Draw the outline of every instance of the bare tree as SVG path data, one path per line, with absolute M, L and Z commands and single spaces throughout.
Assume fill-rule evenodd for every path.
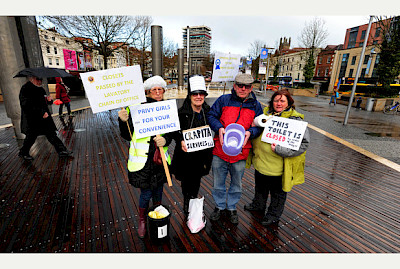
M 263 41 L 259 40 L 255 40 L 254 42 L 250 43 L 250 47 L 248 51 L 250 57 L 252 57 L 254 59 L 258 57 L 260 55 L 261 49 L 262 48 L 266 47 L 266 45 Z
M 83 46 L 90 49 L 97 49 L 100 55 L 103 55 L 105 68 L 107 70 L 107 58 L 116 50 L 124 46 L 134 43 L 140 36 L 141 30 L 144 26 L 144 24 L 150 17 L 138 16 L 134 17 L 130 16 L 43 16 L 39 17 L 39 22 L 44 21 L 44 23 L 49 22 L 54 25 L 59 33 L 71 37 L 78 37 L 77 41 L 82 43 Z M 93 42 L 87 42 L 89 38 Z
M 178 44 L 173 42 L 166 38 L 164 38 L 163 41 L 163 59 L 164 69 L 165 73 L 170 74 L 173 78 L 175 75 L 175 68 L 177 65 L 177 56 Z M 172 74 L 169 73 L 173 72 L 172 73 Z
M 315 65 L 314 61 L 316 56 L 315 49 L 324 45 L 328 36 L 328 32 L 325 26 L 325 22 L 322 18 L 314 17 L 310 22 L 306 22 L 300 36 L 299 35 L 300 45 L 310 49 L 307 51 L 308 57 L 306 63 L 304 67 L 304 75 L 306 83 L 310 83 L 314 73 Z
M 325 22 L 322 18 L 314 17 L 310 22 L 306 22 L 304 27 L 299 37 L 299 41 L 301 46 L 305 48 L 310 48 L 312 49 L 320 47 L 324 45 L 329 34 L 326 28 L 325 27 Z
M 137 49 L 141 52 L 139 56 L 140 57 L 139 62 L 141 67 L 142 73 L 146 70 L 148 66 L 151 62 L 151 54 L 147 52 L 151 51 L 151 25 L 153 21 L 154 20 L 150 17 L 146 16 L 142 16 L 138 17 L 141 22 L 141 28 L 140 26 L 137 32 L 138 37 L 133 44 Z

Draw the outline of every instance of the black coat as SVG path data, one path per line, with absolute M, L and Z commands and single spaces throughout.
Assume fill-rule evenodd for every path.
M 181 141 L 183 141 L 182 131 L 174 132 L 174 138 L 176 142 L 173 159 L 171 165 L 171 173 L 174 174 L 176 179 L 183 181 L 192 177 L 201 177 L 208 174 L 211 168 L 212 156 L 212 148 L 205 149 L 200 151 L 190 152 L 184 152 L 181 147 Z M 181 130 L 185 130 L 202 126 L 208 125 L 207 117 L 203 117 L 207 114 L 210 109 L 209 105 L 204 102 L 202 109 L 205 112 L 194 113 L 191 103 L 189 95 L 185 100 L 182 106 L 178 111 Z
M 150 145 L 149 148 L 148 157 L 144 167 L 141 170 L 133 172 L 128 171 L 128 178 L 130 184 L 137 188 L 148 189 L 154 189 L 159 186 L 164 184 L 167 181 L 163 165 L 158 165 L 153 162 L 154 152 L 155 154 L 156 146 L 154 140 L 153 140 L 155 136 L 152 136 L 149 141 Z M 131 141 L 131 138 L 128 127 L 126 122 L 123 122 L 118 118 L 121 135 L 126 141 Z M 166 146 L 168 146 L 172 140 L 172 133 L 168 133 L 163 136 L 166 140 Z M 131 113 L 129 113 L 129 117 L 128 121 L 130 128 L 131 132 L 134 132 L 134 127 L 132 122 Z M 147 103 L 156 102 L 156 100 L 147 97 Z
M 32 82 L 28 82 L 22 86 L 19 96 L 20 103 L 21 109 L 21 131 L 25 134 L 30 133 L 43 134 L 47 132 L 57 130 L 51 115 L 48 105 L 53 103 L 52 101 L 48 102 L 45 96 L 47 95 L 46 91 L 42 87 L 38 87 L 31 83 Z M 47 112 L 49 116 L 45 120 L 42 116 Z

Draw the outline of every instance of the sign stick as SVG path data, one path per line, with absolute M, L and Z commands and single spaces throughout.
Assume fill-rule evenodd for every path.
M 161 156 L 165 172 L 165 173 L 167 177 L 168 186 L 170 186 L 171 188 L 172 184 L 171 178 L 167 164 L 166 159 L 164 152 L 163 147 L 159 147 L 160 153 L 162 153 Z M 160 137 L 160 135 L 158 134 L 155 136 Z

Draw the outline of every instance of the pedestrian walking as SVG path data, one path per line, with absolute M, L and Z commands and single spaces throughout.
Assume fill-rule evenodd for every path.
M 121 109 L 118 113 L 118 119 L 121 136 L 128 141 L 130 141 L 129 154 L 127 165 L 129 183 L 134 187 L 140 189 L 139 206 L 139 221 L 138 234 L 140 238 L 144 238 L 146 231 L 146 217 L 151 199 L 154 206 L 160 205 L 162 201 L 163 187 L 164 183 L 167 182 L 166 175 L 162 163 L 155 160 L 155 156 L 161 158 L 161 154 L 165 154 L 167 163 L 171 165 L 171 159 L 168 153 L 168 146 L 172 140 L 172 135 L 169 133 L 158 136 L 154 136 L 137 139 L 134 128 L 130 111 L 134 105 L 130 105 L 125 109 Z M 154 76 L 144 81 L 144 88 L 146 92 L 146 103 L 158 102 L 163 100 L 166 87 L 167 84 L 163 78 L 159 76 Z M 163 153 L 157 152 L 159 147 L 163 147 Z
M 29 161 L 33 160 L 33 157 L 29 153 L 31 148 L 39 135 L 45 135 L 48 140 L 55 148 L 60 157 L 65 157 L 72 156 L 72 151 L 68 151 L 64 144 L 57 136 L 56 131 L 57 129 L 52 118 L 48 105 L 53 103 L 52 97 L 47 95 L 46 91 L 42 86 L 42 78 L 32 76 L 28 76 L 28 82 L 23 85 L 20 92 L 19 97 L 21 109 L 21 130 L 26 136 L 22 147 L 20 150 L 19 154 L 24 160 Z
M 183 211 L 187 218 L 190 199 L 198 198 L 199 189 L 200 189 L 201 178 L 209 173 L 211 167 L 212 155 L 212 148 L 208 148 L 192 152 L 187 152 L 187 148 L 183 136 L 182 131 L 199 127 L 208 126 L 208 121 L 205 115 L 210 111 L 210 106 L 205 102 L 205 98 L 208 94 L 206 90 L 204 77 L 197 75 L 190 78 L 189 79 L 190 90 L 183 104 L 178 110 L 180 124 L 181 130 L 174 133 L 176 145 L 171 166 L 171 173 L 175 175 L 175 178 L 181 182 L 182 193 L 184 198 Z
M 61 120 L 63 117 L 63 106 L 65 105 L 67 109 L 68 116 L 71 118 L 72 117 L 71 113 L 71 109 L 70 104 L 71 100 L 69 94 L 69 90 L 70 90 L 68 86 L 64 84 L 63 80 L 61 77 L 57 77 L 55 78 L 56 82 L 56 99 L 60 100 L 62 102 L 59 107 L 59 116 Z
M 358 109 L 361 109 L 362 98 L 359 96 L 356 102 L 356 107 L 354 108 Z
M 265 226 L 278 223 L 284 209 L 287 194 L 292 188 L 293 184 L 300 184 L 304 182 L 305 154 L 310 142 L 310 138 L 308 129 L 306 129 L 299 151 L 293 150 L 279 145 L 266 143 L 261 141 L 261 135 L 252 141 L 253 147 L 246 164 L 248 168 L 253 164 L 255 171 L 255 194 L 252 202 L 244 207 L 245 210 L 252 211 L 261 211 L 265 212 L 262 222 Z M 300 120 L 304 120 L 304 115 L 296 111 L 293 98 L 287 90 L 279 90 L 272 95 L 269 106 L 265 107 L 263 113 L 266 115 L 272 115 L 291 119 Z M 266 205 L 269 194 L 271 198 L 270 203 L 266 212 Z
M 212 129 L 216 134 L 214 140 L 215 146 L 213 151 L 212 170 L 214 180 L 212 192 L 215 204 L 215 208 L 213 212 L 210 216 L 211 220 L 215 221 L 219 219 L 222 211 L 226 209 L 228 210 L 231 223 L 238 224 L 238 218 L 236 206 L 240 199 L 242 191 L 242 176 L 243 176 L 247 158 L 252 144 L 247 140 L 259 136 L 262 130 L 258 127 L 252 127 L 253 119 L 262 113 L 262 108 L 255 95 L 252 91 L 253 87 L 252 84 L 254 80 L 250 74 L 238 74 L 235 78 L 234 85 L 231 94 L 222 95 L 216 100 L 207 116 Z M 236 123 L 244 127 L 245 131 L 245 138 L 243 144 L 242 150 L 237 156 L 229 156 L 222 149 L 225 132 L 225 128 L 232 123 Z M 228 172 L 231 177 L 229 189 L 226 189 L 226 179 Z
M 331 96 L 331 98 L 329 104 L 330 105 L 331 103 L 335 103 L 333 104 L 336 105 L 337 98 L 339 97 L 339 93 L 335 90 L 334 90 Z

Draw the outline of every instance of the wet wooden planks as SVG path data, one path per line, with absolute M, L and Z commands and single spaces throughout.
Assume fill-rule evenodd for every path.
M 117 119 L 117 111 L 105 112 L 92 115 L 90 108 L 75 113 L 76 117 L 64 126 L 59 119 L 54 119 L 60 131 L 59 136 L 74 153 L 74 158 L 59 158 L 52 147 L 43 136 L 38 139 L 31 152 L 35 159 L 32 163 L 23 162 L 17 157 L 18 147 L 11 128 L 0 130 L 0 143 L 9 143 L 10 147 L 0 150 L 0 232 L 1 252 L 181 252 L 235 252 L 248 253 L 271 252 L 322 252 L 326 253 L 369 252 L 400 252 L 400 212 L 398 208 L 400 189 L 395 181 L 400 177 L 399 173 L 310 129 L 312 142 L 307 154 L 306 169 L 306 183 L 295 187 L 288 195 L 285 211 L 278 226 L 265 228 L 260 223 L 263 214 L 244 211 L 243 206 L 251 201 L 254 193 L 254 169 L 246 169 L 243 181 L 243 195 L 238 205 L 239 225 L 232 225 L 224 215 L 218 223 L 207 220 L 206 228 L 198 234 L 191 234 L 185 222 L 182 210 L 183 204 L 180 183 L 173 178 L 173 187 L 164 186 L 163 202 L 171 211 L 169 240 L 159 244 L 152 243 L 147 236 L 143 241 L 137 236 L 139 190 L 130 186 L 127 180 L 126 164 L 128 143 L 120 138 Z M 205 197 L 204 212 L 208 218 L 214 208 L 211 192 L 213 180 L 211 174 L 203 178 L 199 194 Z

